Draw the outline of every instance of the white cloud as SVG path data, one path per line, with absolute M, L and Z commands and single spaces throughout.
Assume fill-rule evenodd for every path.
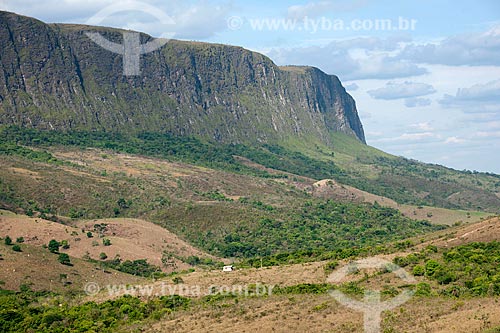
M 401 83 L 391 82 L 386 83 L 386 86 L 373 90 L 366 91 L 370 96 L 376 99 L 380 99 L 389 100 L 405 98 L 421 96 L 431 94 L 436 91 L 433 86 L 425 83 L 421 83 L 406 81 Z
M 326 11 L 331 10 L 332 5 L 332 1 L 321 1 L 317 2 L 310 2 L 304 5 L 293 5 L 288 8 L 287 13 L 289 18 L 296 19 L 300 20 L 305 17 L 311 17 L 309 18 L 316 17 L 322 15 Z
M 351 91 L 355 91 L 359 89 L 359 86 L 355 83 L 350 83 L 352 84 L 348 84 L 344 86 L 345 89 Z
M 232 9 L 231 4 L 221 4 L 215 5 L 209 2 L 203 1 L 183 9 L 178 14 L 174 16 L 177 24 L 178 31 L 176 34 L 179 38 L 190 39 L 204 39 L 213 36 L 216 32 L 226 30 L 227 28 L 227 22 L 226 18 Z
M 500 65 L 500 24 L 485 32 L 467 34 L 450 37 L 438 43 L 429 43 L 421 45 L 407 45 L 399 57 L 419 63 L 454 65 L 467 65 L 471 66 L 492 65 Z
M 348 11 L 353 10 L 358 8 L 362 6 L 366 3 L 366 0 L 346 1 L 348 0 L 332 0 L 330 1 L 317 1 L 309 2 L 303 5 L 294 5 L 290 6 L 287 10 L 288 18 L 300 20 L 306 17 L 312 18 L 324 15 L 328 12 L 335 11 L 333 12 Z
M 441 135 L 428 131 L 429 132 L 408 133 L 404 133 L 399 136 L 395 137 L 376 139 L 371 141 L 376 143 L 395 142 L 399 143 L 408 142 L 427 142 L 438 141 L 438 139 L 441 139 Z
M 424 131 L 433 131 L 434 129 L 429 122 L 420 122 L 422 123 L 418 123 L 409 125 L 409 127 L 419 130 Z
M 475 133 L 476 138 L 477 137 L 484 138 L 500 138 L 500 131 L 479 131 Z
M 381 137 L 383 136 L 383 132 L 379 131 L 367 131 L 366 134 L 367 136 L 374 137 Z
M 426 69 L 408 61 L 389 55 L 394 50 L 399 48 L 399 44 L 407 40 L 406 37 L 394 37 L 389 39 L 369 38 L 360 38 L 338 41 L 334 41 L 324 46 L 316 46 L 285 48 L 273 48 L 266 54 L 271 58 L 279 65 L 306 65 L 315 66 L 328 73 L 337 75 L 343 80 L 374 79 L 388 79 L 399 78 L 422 75 L 427 73 Z
M 107 6 L 116 6 L 116 13 L 103 21 L 102 25 L 135 30 L 147 33 L 155 37 L 164 34 L 165 26 L 154 17 L 148 14 L 137 11 L 120 11 L 126 2 L 118 0 L 89 0 L 85 1 L 67 0 L 49 0 L 45 1 L 29 0 L 19 1 L 7 0 L 1 9 L 39 18 L 47 22 L 68 23 L 84 23 L 91 17 Z M 176 23 L 167 33 L 174 33 L 174 38 L 193 39 L 205 39 L 227 29 L 227 17 L 233 9 L 231 2 L 197 1 L 184 2 L 169 0 L 165 1 L 155 0 L 138 0 L 156 8 L 169 17 Z
M 440 137 L 434 133 L 430 132 L 422 132 L 420 133 L 405 133 L 400 136 L 399 139 L 409 140 L 418 141 L 428 138 L 433 138 Z
M 405 101 L 405 106 L 409 108 L 419 107 L 428 106 L 432 103 L 430 99 L 426 98 L 419 98 L 413 97 L 411 98 L 406 98 Z
M 484 84 L 477 84 L 467 88 L 459 88 L 454 96 L 447 94 L 443 96 L 443 98 L 438 102 L 445 107 L 455 108 L 459 108 L 466 112 L 495 113 L 500 112 L 500 79 L 488 82 Z
M 458 144 L 465 143 L 467 140 L 453 136 L 447 138 L 444 143 L 447 144 Z

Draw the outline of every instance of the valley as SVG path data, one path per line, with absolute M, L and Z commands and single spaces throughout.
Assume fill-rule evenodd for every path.
M 469 332 L 487 333 L 500 332 L 500 174 L 456 169 L 393 155 L 368 145 L 356 104 L 338 77 L 311 66 L 278 66 L 265 55 L 236 46 L 172 39 L 163 47 L 140 57 L 141 75 L 123 76 L 124 59 L 94 44 L 84 33 L 93 30 L 118 44 L 125 36 L 122 29 L 76 24 L 45 23 L 30 17 L 0 10 L 0 332 L 364 332 L 363 316 L 335 297 L 339 292 L 354 302 L 391 301 L 409 293 L 408 301 L 381 312 L 380 332 Z M 363 260 L 384 261 L 383 265 L 361 268 Z M 139 42 L 146 43 L 154 37 L 137 32 Z M 466 142 L 454 137 L 444 143 Z M 401 279 L 401 269 L 412 278 Z

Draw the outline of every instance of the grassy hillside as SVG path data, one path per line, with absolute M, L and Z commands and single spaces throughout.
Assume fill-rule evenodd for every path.
M 44 163 L 17 156 L 5 156 L 1 159 L 4 167 L 0 172 L 3 189 L 3 205 L 11 209 L 21 209 L 27 214 L 77 226 L 79 218 L 140 217 L 154 222 L 176 233 L 189 242 L 215 254 L 228 257 L 235 256 L 241 257 L 264 256 L 281 252 L 320 251 L 332 251 L 348 246 L 373 246 L 440 228 L 423 221 L 416 221 L 402 215 L 397 210 L 374 204 L 347 201 L 343 203 L 326 200 L 324 196 L 316 197 L 313 188 L 314 180 L 305 178 L 300 181 L 281 177 L 275 178 L 236 174 L 185 164 L 92 150 L 54 150 L 51 155 L 58 163 Z
M 319 180 L 329 178 L 371 193 L 392 199 L 399 203 L 489 212 L 498 212 L 500 205 L 500 176 L 493 174 L 454 170 L 436 165 L 432 165 L 389 155 L 373 148 L 362 144 L 357 140 L 342 134 L 334 134 L 332 139 L 335 143 L 333 150 L 318 143 L 289 141 L 285 147 L 267 144 L 253 147 L 242 145 L 224 145 L 201 141 L 195 138 L 173 136 L 166 134 L 145 133 L 135 136 L 126 136 L 122 134 L 99 132 L 65 132 L 28 130 L 14 127 L 2 127 L 1 132 L 5 140 L 0 149 L 1 154 L 26 156 L 32 159 L 41 159 L 49 160 L 50 156 L 28 156 L 34 153 L 15 146 L 19 144 L 46 147 L 57 145 L 104 148 L 126 153 L 147 155 L 175 161 L 180 161 L 236 173 L 273 178 L 286 176 L 254 168 L 234 159 L 235 155 L 243 157 L 269 168 Z
M 334 178 L 345 184 L 351 185 L 365 191 L 390 198 L 400 203 L 441 207 L 454 209 L 481 210 L 495 213 L 499 213 L 500 201 L 500 176 L 495 174 L 472 171 L 460 171 L 433 164 L 429 164 L 390 155 L 372 147 L 361 144 L 356 140 L 340 133 L 332 133 L 333 150 L 318 142 L 300 142 L 296 140 L 291 140 L 285 145 L 288 149 L 295 150 L 311 158 L 325 162 L 332 162 L 341 169 L 343 173 Z
M 116 293 L 111 297 L 105 290 L 98 294 L 78 299 L 63 297 L 57 293 L 33 292 L 26 287 L 19 293 L 0 291 L 0 326 L 3 332 L 21 332 L 31 328 L 43 332 L 59 332 L 69 328 L 75 330 L 97 330 L 105 332 L 130 332 L 134 331 L 157 332 L 171 331 L 186 332 L 203 332 L 215 330 L 224 332 L 243 331 L 273 331 L 282 332 L 297 331 L 320 332 L 331 330 L 338 332 L 363 332 L 362 314 L 352 310 L 337 302 L 327 291 L 334 289 L 340 290 L 351 298 L 360 299 L 365 290 L 380 290 L 384 300 L 392 298 L 404 289 L 413 289 L 416 293 L 407 303 L 382 313 L 381 327 L 384 332 L 496 332 L 500 326 L 500 313 L 497 305 L 498 285 L 498 242 L 477 243 L 464 240 L 474 229 L 478 234 L 484 229 L 491 230 L 487 235 L 492 239 L 499 236 L 497 218 L 454 230 L 458 238 L 462 237 L 463 243 L 454 247 L 434 246 L 424 243 L 394 254 L 378 256 L 386 260 L 392 260 L 414 274 L 417 282 L 410 284 L 401 282 L 395 275 L 383 270 L 352 271 L 340 284 L 324 283 L 330 273 L 347 262 L 339 262 L 334 265 L 328 261 L 263 268 L 240 269 L 227 273 L 216 271 L 197 271 L 183 275 L 181 286 L 187 290 L 196 285 L 201 294 L 188 295 L 138 296 L 147 294 L 138 290 L 157 290 L 166 283 L 173 288 L 173 281 L 135 281 L 135 296 Z M 247 286 L 248 292 L 215 291 L 223 287 Z M 436 234 L 438 242 L 447 239 Z M 78 262 L 74 269 L 83 264 Z

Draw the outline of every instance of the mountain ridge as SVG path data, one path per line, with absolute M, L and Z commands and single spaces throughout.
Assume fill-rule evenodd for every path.
M 364 132 L 353 98 L 345 91 L 338 77 L 326 74 L 315 67 L 302 67 L 298 70 L 276 66 L 267 56 L 235 46 L 171 40 L 161 49 L 141 56 L 140 61 L 142 76 L 122 76 L 122 56 L 105 50 L 84 35 L 84 31 L 97 30 L 108 40 L 121 43 L 120 29 L 64 24 L 47 24 L 34 19 L 7 12 L 0 12 L 0 96 L 0 124 L 15 125 L 45 129 L 69 130 L 140 131 L 168 132 L 178 135 L 192 135 L 219 142 L 232 143 L 281 142 L 290 137 L 314 137 L 317 141 L 332 146 L 330 132 L 343 132 L 365 142 Z M 149 35 L 141 34 L 142 43 L 152 39 Z

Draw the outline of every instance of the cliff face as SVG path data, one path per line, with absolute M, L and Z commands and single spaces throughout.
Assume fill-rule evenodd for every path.
M 364 132 L 352 98 L 345 90 L 336 76 L 327 75 L 314 67 L 277 67 L 268 57 L 238 47 L 203 43 L 170 41 L 161 49 L 141 56 L 140 64 L 142 72 L 140 76 L 123 76 L 122 56 L 105 50 L 89 39 L 83 32 L 97 31 L 110 40 L 121 43 L 122 35 L 121 30 L 77 25 L 48 25 L 34 19 L 0 11 L 0 124 L 14 124 L 22 126 L 63 130 L 150 131 L 169 132 L 181 135 L 194 135 L 222 142 L 277 142 L 293 137 L 312 137 L 330 145 L 330 131 L 340 131 L 356 137 L 364 143 Z M 143 43 L 152 39 L 146 35 L 140 35 Z

